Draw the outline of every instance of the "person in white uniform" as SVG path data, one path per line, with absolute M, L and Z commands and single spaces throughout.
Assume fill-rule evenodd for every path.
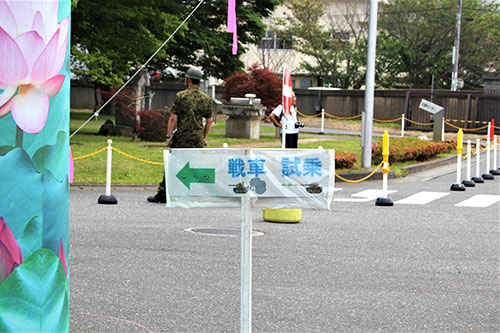
M 283 105 L 281 104 L 274 109 L 270 115 L 270 119 L 275 125 L 281 129 L 281 135 L 285 134 L 285 148 L 298 148 L 298 139 L 299 127 L 305 127 L 297 119 L 297 115 L 295 107 L 296 103 L 296 97 L 294 92 L 292 102 L 289 115 L 285 115 L 283 111 Z M 281 121 L 277 120 L 281 118 Z

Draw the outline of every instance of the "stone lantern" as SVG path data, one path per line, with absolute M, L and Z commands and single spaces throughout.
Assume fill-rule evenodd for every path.
M 222 104 L 222 113 L 229 116 L 226 122 L 225 136 L 231 138 L 260 139 L 260 119 L 265 113 L 265 106 L 261 104 L 261 101 L 253 94 L 246 94 L 244 98 L 231 98 L 230 103 Z

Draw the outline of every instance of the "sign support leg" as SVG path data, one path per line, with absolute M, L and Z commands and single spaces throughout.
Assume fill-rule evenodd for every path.
M 240 332 L 248 333 L 251 332 L 252 297 L 252 226 L 251 199 L 247 196 L 243 196 L 241 199 L 241 273 L 241 307 L 240 328 Z

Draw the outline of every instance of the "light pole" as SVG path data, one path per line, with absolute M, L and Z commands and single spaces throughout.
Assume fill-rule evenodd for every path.
M 369 29 L 368 41 L 367 64 L 365 91 L 365 99 L 364 110 L 362 113 L 362 136 L 361 140 L 362 152 L 362 168 L 371 168 L 372 139 L 373 123 L 374 93 L 375 69 L 376 43 L 378 0 L 370 0 Z
M 452 76 L 451 89 L 453 91 L 457 91 L 458 73 L 459 51 L 460 40 L 461 18 L 462 4 L 462 0 L 458 0 L 457 8 L 456 21 L 456 31 L 455 44 L 454 44 L 452 60 L 453 66 Z

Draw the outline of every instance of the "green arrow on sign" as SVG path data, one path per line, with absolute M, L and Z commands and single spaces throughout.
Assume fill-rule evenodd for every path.
M 191 168 L 188 161 L 185 166 L 177 173 L 176 177 L 190 190 L 190 183 L 215 183 L 215 169 L 197 169 Z

